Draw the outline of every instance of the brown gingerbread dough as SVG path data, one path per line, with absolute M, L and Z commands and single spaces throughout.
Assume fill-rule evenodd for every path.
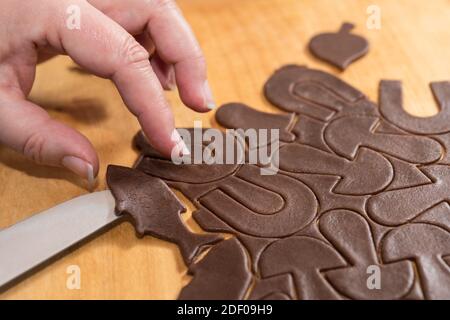
M 351 34 L 351 30 L 355 27 L 350 23 L 343 23 L 340 29 L 337 33 L 326 33 L 320 34 L 312 38 L 309 44 L 309 49 L 314 55 L 320 59 L 330 63 L 343 70 L 347 68 L 351 63 L 365 55 L 366 55 L 369 49 L 369 42 L 364 38 L 357 35 Z
M 180 215 L 187 210 L 184 206 L 162 180 L 144 174 L 136 170 L 117 166 L 109 166 L 107 174 L 107 182 L 117 202 L 116 209 L 119 214 L 127 214 L 131 216 L 134 221 L 137 232 L 139 236 L 148 235 L 154 236 L 177 244 L 186 263 L 189 264 L 199 252 L 199 250 L 206 246 L 214 244 L 222 239 L 219 235 L 200 235 L 190 232 L 183 222 Z
M 422 125 L 388 116 L 358 90 L 334 76 L 321 71 L 291 65 L 279 69 L 266 83 L 265 94 L 276 107 L 289 113 L 270 114 L 257 111 L 244 104 L 228 104 L 217 111 L 217 121 L 228 129 L 280 129 L 280 170 L 275 176 L 260 175 L 260 164 L 210 165 L 205 163 L 176 165 L 156 154 L 142 134 L 134 140 L 142 154 L 135 169 L 112 170 L 108 181 L 118 201 L 118 209 L 134 216 L 138 224 L 138 230 L 173 241 L 179 245 L 193 279 L 180 293 L 181 299 L 419 299 L 450 298 L 450 208 L 449 157 L 450 135 L 438 120 L 424 120 Z M 192 235 L 178 217 L 184 208 L 165 184 L 182 192 L 196 207 L 193 216 L 202 229 L 218 235 Z M 369 277 L 378 270 L 381 274 L 379 290 L 368 287 Z M 398 90 L 383 97 L 399 110 Z M 440 102 L 447 103 L 446 86 L 437 88 Z M 203 256 L 198 256 L 199 248 L 212 245 L 212 249 Z M 223 233 L 228 234 L 228 240 L 215 244 Z M 441 106 L 443 113 L 438 117 L 445 118 L 447 107 Z M 208 143 L 199 142 L 202 151 Z

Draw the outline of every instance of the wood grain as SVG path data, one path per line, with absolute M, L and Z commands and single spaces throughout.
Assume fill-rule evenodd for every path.
M 261 110 L 276 111 L 262 96 L 262 85 L 275 69 L 287 63 L 304 64 L 334 73 L 363 91 L 373 100 L 377 100 L 378 83 L 380 79 L 401 79 L 404 83 L 405 105 L 410 113 L 425 116 L 434 114 L 437 110 L 428 86 L 431 81 L 450 80 L 450 27 L 450 2 L 446 0 L 379 0 L 373 1 L 351 0 L 178 0 L 201 43 L 209 64 L 210 81 L 219 104 L 234 101 L 244 102 Z M 153 238 L 137 240 L 131 225 L 120 225 L 32 276 L 0 296 L 1 299 L 30 299 L 39 298 L 62 299 L 136 299 L 174 299 L 188 278 L 178 250 L 175 246 Z M 131 166 L 137 155 L 131 148 L 131 138 L 138 129 L 137 122 L 127 111 L 111 82 L 78 72 L 69 58 L 60 57 L 39 66 L 31 99 L 46 108 L 54 117 L 71 125 L 87 136 L 98 150 L 101 161 L 99 191 L 105 188 L 104 174 L 108 163 Z M 85 193 L 82 182 L 63 170 L 40 167 L 0 146 L 0 228 L 7 227 L 35 213 Z M 371 52 L 343 73 L 313 58 L 305 49 L 308 41 L 316 32 L 337 30 L 343 21 L 351 21 L 357 25 L 355 32 L 365 35 L 371 43 Z M 175 94 L 168 95 L 174 110 L 178 126 L 192 126 L 194 120 L 202 120 L 205 126 L 214 126 L 213 114 L 199 115 L 185 108 Z M 367 18 L 366 9 L 369 4 L 378 4 L 382 11 L 382 30 L 369 30 L 365 27 Z M 82 273 L 81 290 L 68 290 L 66 268 L 71 265 L 79 265 Z M 191 220 L 188 213 L 184 218 Z

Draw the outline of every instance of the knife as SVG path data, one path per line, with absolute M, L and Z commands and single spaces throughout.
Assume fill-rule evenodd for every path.
M 30 273 L 51 260 L 60 256 L 84 241 L 119 224 L 125 219 L 115 214 L 115 200 L 111 192 L 107 190 L 86 195 L 79 197 L 37 214 L 8 228 L 0 230 L 0 292 L 4 291 Z

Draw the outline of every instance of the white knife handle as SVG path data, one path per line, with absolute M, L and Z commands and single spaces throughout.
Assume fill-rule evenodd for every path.
M 0 291 L 12 282 L 25 274 L 29 271 L 39 266 L 77 244 L 92 235 L 111 225 L 120 219 L 114 213 L 115 201 L 110 191 L 103 191 L 79 197 L 35 215 L 28 219 L 0 231 Z

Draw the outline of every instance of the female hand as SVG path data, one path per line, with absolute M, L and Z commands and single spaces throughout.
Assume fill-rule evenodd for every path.
M 32 87 L 37 62 L 57 54 L 67 54 L 84 69 L 98 76 L 111 79 L 119 91 L 127 107 L 137 118 L 144 132 L 153 146 L 164 155 L 170 156 L 173 147 L 184 148 L 184 144 L 174 129 L 173 116 L 162 89 L 170 89 L 177 85 L 183 102 L 189 107 L 199 112 L 207 112 L 215 106 L 206 77 L 206 64 L 200 48 L 193 34 L 173 0 L 36 0 L 30 1 L 2 0 L 0 4 L 0 92 L 0 142 L 10 147 L 41 164 L 66 167 L 85 179 L 92 180 L 97 175 L 99 167 L 98 157 L 92 145 L 83 135 L 64 124 L 51 119 L 45 110 L 26 99 Z M 71 15 L 80 13 L 79 25 L 74 27 Z

